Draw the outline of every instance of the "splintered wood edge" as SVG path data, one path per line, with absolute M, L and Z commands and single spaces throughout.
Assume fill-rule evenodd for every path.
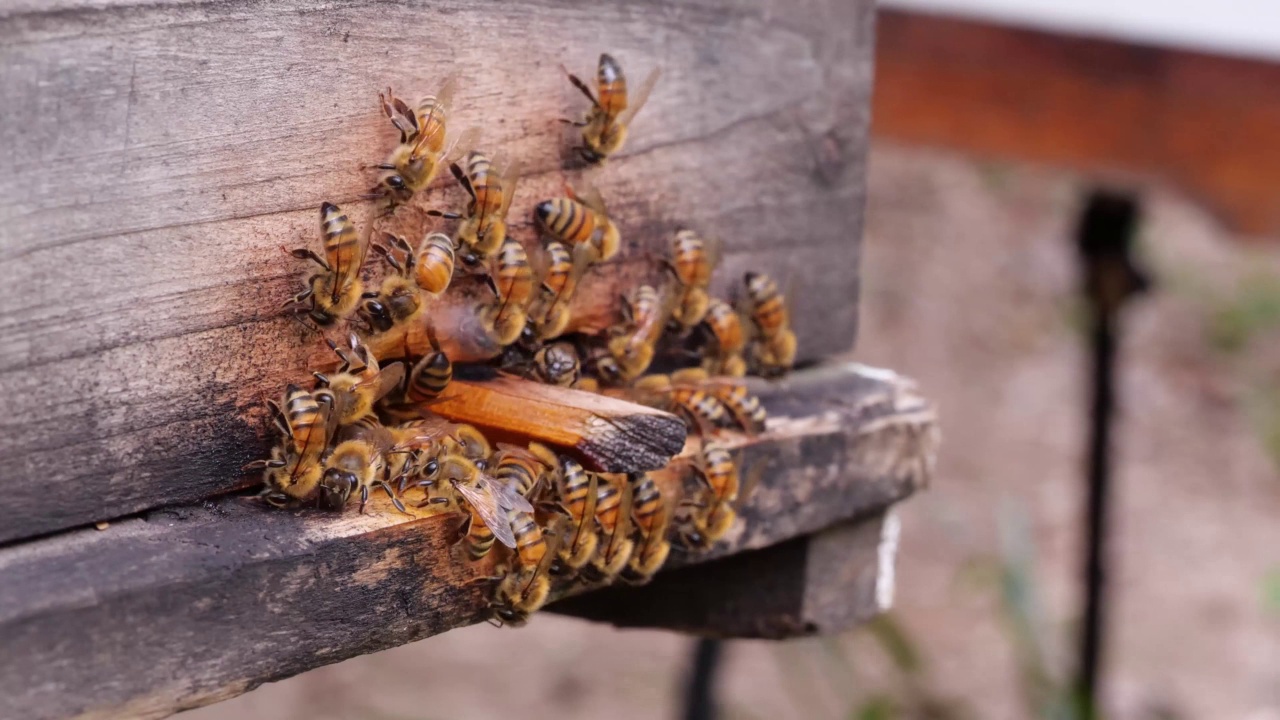
M 85 529 L 0 549 L 0 633 L 12 650 L 0 656 L 0 715 L 31 718 L 88 717 L 157 717 L 239 695 L 264 683 L 358 655 L 410 642 L 484 619 L 498 551 L 479 563 L 466 563 L 452 546 L 460 517 L 413 510 L 407 519 L 378 494 L 365 515 L 273 510 L 248 497 L 151 511 L 142 518 L 113 523 L 104 531 Z M 859 366 L 847 365 L 818 372 L 798 374 L 764 394 L 767 407 L 778 410 L 764 436 L 736 439 L 744 465 L 765 464 L 759 484 L 738 510 L 739 520 L 724 539 L 705 554 L 680 556 L 669 565 L 689 564 L 772 545 L 882 510 L 927 483 L 938 436 L 931 412 L 901 379 L 878 377 Z M 678 472 L 658 473 L 660 488 L 670 499 L 684 492 Z M 556 596 L 585 592 L 591 587 L 558 588 Z M 84 662 L 85 658 L 110 658 L 112 662 Z
M 662 468 L 683 448 L 687 428 L 677 416 L 638 404 L 581 391 L 550 386 L 503 375 L 483 382 L 453 381 L 430 410 L 450 420 L 474 425 L 494 441 L 527 442 L 532 439 L 548 444 L 574 457 L 590 470 L 605 472 L 647 471 Z

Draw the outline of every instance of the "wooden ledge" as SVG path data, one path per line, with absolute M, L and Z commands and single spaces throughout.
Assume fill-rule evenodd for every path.
M 366 515 L 267 510 L 251 498 L 235 498 L 163 509 L 98 530 L 77 530 L 0 550 L 0 633 L 7 651 L 0 655 L 0 716 L 29 718 L 92 717 L 157 717 L 235 696 L 264 683 L 358 655 L 406 643 L 482 620 L 489 587 L 475 580 L 488 574 L 492 559 L 472 565 L 451 557 L 448 542 L 458 524 L 456 516 L 402 516 L 379 497 Z M 929 406 L 900 377 L 854 364 L 800 373 L 763 394 L 772 416 L 768 433 L 744 443 L 745 464 L 764 462 L 766 468 L 728 537 L 705 555 L 679 556 L 672 564 L 691 563 L 773 545 L 860 517 L 872 517 L 928 482 L 938 435 Z

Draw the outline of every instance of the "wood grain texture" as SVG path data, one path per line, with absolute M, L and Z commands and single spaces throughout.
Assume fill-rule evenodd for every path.
M 664 468 L 684 448 L 687 430 L 684 422 L 672 414 L 598 394 L 540 384 L 504 375 L 482 382 L 471 382 L 455 379 L 431 406 L 433 412 L 450 420 L 475 426 L 492 442 L 527 443 L 531 440 L 539 441 L 575 458 L 588 470 L 604 472 L 648 471 Z
M 660 628 L 707 636 L 774 639 L 840 632 L 889 609 L 892 604 L 898 521 L 891 510 L 770 546 L 691 567 L 679 567 L 660 574 L 651 584 L 638 588 L 613 587 L 559 601 L 548 610 L 627 628 Z
M 337 201 L 362 221 L 371 209 L 355 200 L 373 181 L 360 165 L 380 161 L 396 138 L 377 108 L 376 91 L 390 85 L 411 98 L 430 91 L 449 73 L 460 79 L 455 126 L 481 126 L 485 145 L 522 159 L 528 172 L 512 205 L 513 232 L 532 249 L 536 241 L 529 208 L 582 176 L 562 169 L 573 137 L 556 119 L 584 111 L 584 101 L 562 77 L 559 63 L 589 74 L 599 52 L 608 50 L 637 78 L 658 64 L 666 71 L 619 157 L 594 178 L 622 229 L 624 254 L 584 280 L 582 307 L 616 297 L 620 282 L 659 277 L 650 254 L 662 252 L 677 227 L 693 227 L 725 239 L 726 254 L 714 288 L 723 292 L 750 267 L 793 279 L 801 358 L 809 360 L 851 348 L 855 331 L 873 23 L 871 0 L 640 1 L 614 0 L 583 6 L 546 0 L 493 5 L 454 0 L 427 5 L 293 0 L 267 5 L 236 1 L 183 3 L 69 2 L 52 9 L 13 4 L 0 13 L 0 205 L 0 394 L 7 399 L 0 447 L 1 542 L 221 493 L 241 482 L 240 465 L 264 452 L 263 401 L 306 373 L 308 363 L 324 346 L 282 316 L 278 306 L 298 289 L 304 269 L 279 247 L 317 246 L 316 209 L 322 201 Z M 464 193 L 444 180 L 389 227 L 419 233 L 430 226 L 424 208 L 461 206 Z
M 0 633 L 7 651 L 0 654 L 0 717 L 155 717 L 240 694 L 260 684 L 359 654 L 405 643 L 480 620 L 486 600 L 486 585 L 472 581 L 490 574 L 494 556 L 474 565 L 450 557 L 447 545 L 459 522 L 451 514 L 407 519 L 376 494 L 368 515 L 269 510 L 253 499 L 234 497 L 155 511 L 99 530 L 83 529 L 0 549 Z M 740 521 L 710 553 L 682 559 L 686 564 L 766 547 L 857 518 L 873 516 L 928 483 L 937 443 L 935 417 L 907 381 L 856 365 L 799 374 L 765 398 L 774 415 L 769 431 L 742 449 L 745 463 L 764 463 L 765 472 L 739 512 Z M 663 479 L 662 492 L 678 498 L 680 489 Z

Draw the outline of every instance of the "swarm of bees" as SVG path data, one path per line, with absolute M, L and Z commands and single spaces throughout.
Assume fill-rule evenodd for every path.
M 321 253 L 303 247 L 290 254 L 318 267 L 287 305 L 294 318 L 323 336 L 334 358 L 308 388 L 293 383 L 267 407 L 278 438 L 268 457 L 245 467 L 262 471 L 262 499 L 273 506 L 365 511 L 373 493 L 384 493 L 401 513 L 410 506 L 458 518 L 455 547 L 460 561 L 477 561 L 494 554 L 490 616 L 498 624 L 520 625 L 547 601 L 554 583 L 645 583 L 664 565 L 674 544 L 690 552 L 704 551 L 730 532 L 741 492 L 738 462 L 723 439 L 765 431 L 766 411 L 742 380 L 747 373 L 777 378 L 791 368 L 797 348 L 785 301 L 775 282 L 762 273 L 748 273 L 735 301 L 713 297 L 709 290 L 719 246 L 690 229 L 677 231 L 656 270 L 662 282 L 625 291 L 616 319 L 601 333 L 574 328 L 570 302 L 592 268 L 620 253 L 621 233 L 598 192 L 589 187 L 535 203 L 531 225 L 544 236 L 534 259 L 509 227 L 507 215 L 519 178 L 519 164 L 477 150 L 474 130 L 453 134 L 450 122 L 456 83 L 450 80 L 412 107 L 389 90 L 379 95 L 381 110 L 399 132 L 399 141 L 381 164 L 370 195 L 381 208 L 364 232 L 334 203 L 320 206 Z M 433 305 L 462 282 L 478 288 L 463 323 L 479 329 L 495 352 L 485 365 L 532 381 L 610 395 L 669 411 L 683 419 L 691 435 L 685 451 L 661 472 L 680 474 L 684 493 L 668 498 L 652 472 L 602 473 L 588 471 L 568 453 L 536 442 L 494 444 L 473 426 L 448 420 L 430 409 L 449 389 L 456 368 L 441 340 L 466 331 L 433 314 Z M 600 57 L 595 90 L 570 73 L 569 81 L 592 101 L 581 127 L 580 159 L 597 168 L 623 148 L 629 125 L 657 83 L 656 69 L 630 97 L 621 65 L 606 53 Z M 425 213 L 454 224 L 452 234 L 430 231 L 408 238 L 385 232 L 375 241 L 372 227 L 425 190 L 445 166 L 468 196 L 464 209 Z M 382 266 L 380 282 L 367 281 L 372 265 Z

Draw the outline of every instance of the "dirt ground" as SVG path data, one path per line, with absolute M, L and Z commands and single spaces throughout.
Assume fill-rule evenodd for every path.
M 1049 677 L 1061 677 L 1073 648 L 1086 402 L 1086 345 L 1075 297 L 1075 262 L 1071 236 L 1082 180 L 1062 171 L 976 160 L 882 143 L 872 148 L 862 324 L 856 359 L 911 375 L 942 409 L 944 444 L 933 489 L 905 503 L 894 618 L 924 660 L 922 673 L 906 684 L 866 631 L 827 641 L 730 643 L 720 692 L 730 718 L 845 718 L 876 694 L 936 696 L 969 718 L 1034 718 L 1019 639 L 1002 604 L 998 571 L 1020 552 L 1030 557 L 1031 643 L 1047 658 Z M 1111 719 L 1224 718 L 1280 720 L 1280 479 L 1280 254 L 1229 236 L 1207 214 L 1169 188 L 1149 188 L 1143 197 L 1146 219 L 1140 239 L 1158 286 L 1129 309 L 1125 324 L 1117 462 L 1113 596 L 1105 705 Z M 519 631 L 475 627 L 318 670 L 182 716 L 185 720 L 519 718 L 672 718 L 692 640 L 664 633 L 623 631 L 545 615 Z

